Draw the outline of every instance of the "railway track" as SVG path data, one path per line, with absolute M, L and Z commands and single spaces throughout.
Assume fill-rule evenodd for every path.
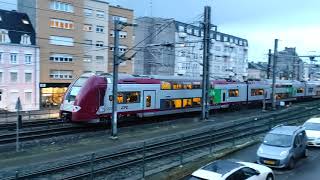
M 61 119 L 51 118 L 53 119 L 49 119 L 45 120 L 41 119 L 29 121 L 24 121 L 22 124 L 22 128 L 30 128 L 46 126 L 56 125 L 63 124 L 67 124 L 67 122 L 65 122 Z M 16 128 L 16 122 L 12 122 L 10 123 L 1 123 L 0 126 L 0 130 L 15 130 Z
M 230 123 L 220 123 L 213 127 L 212 127 L 205 131 L 185 136 L 178 136 L 174 138 L 155 143 L 141 145 L 137 147 L 114 153 L 98 156 L 92 159 L 88 158 L 83 160 L 36 171 L 19 174 L 19 178 L 25 179 L 34 178 L 72 179 L 79 179 L 106 174 L 117 169 L 129 167 L 133 165 L 142 164 L 152 161 L 173 156 L 180 156 L 186 152 L 190 153 L 191 152 L 206 147 L 213 147 L 223 143 L 234 143 L 236 139 L 240 139 L 259 135 L 266 132 L 275 125 L 282 123 L 301 123 L 302 120 L 313 115 L 318 114 L 318 106 L 297 110 L 286 114 L 269 116 L 264 118 L 260 118 L 255 120 L 248 120 Z M 15 177 L 9 177 L 5 179 L 15 179 Z M 95 164 L 93 169 L 91 164 Z

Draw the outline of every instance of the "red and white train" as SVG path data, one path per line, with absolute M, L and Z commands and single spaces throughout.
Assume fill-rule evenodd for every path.
M 201 98 L 202 94 L 201 83 L 201 79 L 195 78 L 171 77 L 149 76 L 120 75 L 118 83 L 118 113 L 121 115 L 134 115 L 140 117 L 145 117 L 199 111 L 201 110 Z M 70 85 L 67 91 L 60 108 L 60 113 L 61 117 L 75 122 L 95 122 L 107 119 L 111 117 L 112 101 L 112 74 L 102 74 L 98 75 L 91 73 L 84 74 Z M 222 80 L 211 81 L 209 93 L 210 101 L 210 109 L 228 108 L 232 106 L 237 106 L 250 103 L 260 103 L 265 99 L 270 102 L 271 92 L 271 81 L 233 82 Z M 305 82 L 277 80 L 275 92 L 278 99 L 282 101 L 293 101 L 306 98 L 316 98 L 320 97 L 320 82 Z

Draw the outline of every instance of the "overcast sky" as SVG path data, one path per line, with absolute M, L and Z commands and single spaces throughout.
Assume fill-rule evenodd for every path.
M 152 0 L 152 9 L 150 4 L 151 0 L 110 0 L 109 2 L 114 5 L 120 5 L 129 8 L 134 9 L 136 17 L 143 16 L 150 16 L 171 18 L 188 23 L 192 23 L 199 20 L 199 16 L 203 14 L 203 6 L 208 5 L 212 7 L 212 23 L 218 26 L 218 31 L 234 35 L 248 39 L 249 43 L 249 61 L 266 61 L 266 54 L 269 48 L 273 48 L 273 43 L 275 38 L 279 38 L 279 50 L 283 49 L 285 46 L 292 47 L 296 47 L 299 54 L 303 55 L 315 53 L 320 54 L 320 15 L 319 11 L 320 5 L 320 0 L 228 0 Z M 17 0 L 0 0 L 0 6 L 2 8 L 10 9 L 16 7 L 13 5 L 5 4 L 1 2 L 13 3 Z

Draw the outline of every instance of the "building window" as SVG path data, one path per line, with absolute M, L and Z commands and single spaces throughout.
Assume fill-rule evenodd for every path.
M 0 52 L 0 63 L 4 62 L 3 61 L 2 59 L 4 58 L 2 58 L 3 54 L 4 53 Z
M 72 4 L 67 3 L 58 1 L 51 1 L 50 8 L 50 9 L 58 11 L 68 12 L 72 13 L 74 12 L 74 8 Z
M 100 64 L 104 62 L 104 57 L 102 56 L 96 56 L 96 63 Z
M 96 28 L 96 32 L 99 33 L 103 33 L 104 31 L 104 26 L 97 26 Z
M 179 32 L 184 32 L 185 31 L 185 27 L 180 25 L 178 28 Z
M 30 45 L 31 44 L 30 37 L 29 35 L 25 34 L 21 36 L 21 39 L 20 44 Z
M 3 72 L 0 72 L 0 83 L 4 82 L 3 81 Z
M 68 37 L 56 36 L 50 36 L 50 39 L 49 40 L 50 44 L 56 45 L 67 46 L 74 46 L 74 42 L 73 38 Z
M 16 83 L 18 80 L 18 73 L 16 72 L 10 72 L 10 82 Z
M 26 54 L 25 57 L 25 64 L 31 64 L 32 62 L 31 57 L 32 59 L 32 55 L 30 54 Z
M 228 37 L 226 36 L 224 36 L 224 42 L 227 42 L 228 41 Z
M 121 31 L 120 33 L 119 31 L 119 37 L 123 39 L 126 38 L 127 38 L 127 32 L 125 32 Z
M 127 47 L 125 46 L 119 46 L 119 52 L 123 53 L 127 51 Z
M 92 60 L 92 56 L 86 55 L 83 57 L 83 61 L 86 62 L 91 62 Z
M 96 17 L 100 18 L 104 18 L 105 14 L 105 13 L 106 12 L 102 11 L 97 10 L 96 13 Z
M 31 104 L 32 94 L 32 92 L 25 92 L 25 104 Z
M 92 16 L 93 10 L 92 9 L 84 8 L 84 15 L 87 16 Z
M 84 45 L 89 47 L 92 46 L 92 42 L 93 44 L 92 40 L 84 40 Z
M 68 54 L 52 54 L 49 59 L 50 61 L 59 62 L 72 62 L 73 60 L 73 56 Z
M 239 95 L 239 90 L 237 89 L 231 89 L 227 92 L 229 93 L 229 97 L 238 97 Z
M 28 20 L 24 19 L 22 19 L 22 23 L 25 24 L 30 24 L 30 22 Z
M 219 41 L 221 41 L 221 37 L 220 34 L 217 34 L 216 36 L 216 40 Z
M 16 53 L 12 53 L 11 55 L 10 53 L 10 64 L 18 64 L 17 58 L 17 54 Z
M 7 40 L 8 36 L 8 32 L 6 31 L 0 31 L 0 43 L 7 43 L 8 42 L 8 38 Z
M 127 18 L 122 17 L 118 16 L 114 16 L 112 17 L 113 21 L 116 20 L 123 22 L 127 23 L 125 22 L 127 22 Z
M 83 30 L 89 32 L 93 31 L 92 30 L 92 25 L 90 24 L 84 24 Z
M 69 29 L 67 30 L 74 29 L 74 23 L 71 21 L 59 19 L 50 19 L 50 27 L 54 28 L 65 29 Z
M 51 70 L 50 73 L 50 78 L 53 79 L 71 79 L 73 78 L 72 73 L 73 75 L 73 71 L 67 70 Z
M 32 82 L 32 73 L 25 73 L 25 83 L 29 83 Z
M 104 46 L 104 42 L 102 41 L 97 41 L 96 43 L 96 47 L 103 47 Z

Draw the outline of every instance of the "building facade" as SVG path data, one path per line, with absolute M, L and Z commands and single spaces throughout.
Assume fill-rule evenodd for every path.
M 69 84 L 75 79 L 85 72 L 105 72 L 108 68 L 108 17 L 109 5 L 106 1 L 92 0 L 86 0 L 82 1 L 74 0 L 18 0 L 18 11 L 25 12 L 31 17 L 31 21 L 35 28 L 37 35 L 36 40 L 41 49 L 40 56 L 40 84 L 41 102 L 43 106 L 52 105 L 59 105 Z
M 263 80 L 267 79 L 267 75 L 268 63 L 262 62 L 255 63 L 253 62 L 249 62 L 248 65 L 248 75 L 247 79 L 250 80 Z
M 18 97 L 21 99 L 22 110 L 26 111 L 31 110 L 39 110 L 39 48 L 36 44 L 35 37 L 35 32 L 29 19 L 26 14 L 13 11 L 8 11 L 0 10 L 0 109 L 11 111 L 15 111 L 16 104 Z
M 138 51 L 135 61 L 135 73 L 140 74 L 152 74 L 171 75 L 193 77 L 198 77 L 202 75 L 203 49 L 203 30 L 198 26 L 176 21 L 172 19 L 153 18 L 147 17 L 143 17 L 136 20 L 138 27 L 135 28 L 135 42 L 137 43 L 146 37 L 150 36 L 149 40 L 142 44 L 141 43 L 142 49 Z M 247 76 L 248 60 L 248 44 L 247 40 L 219 32 L 216 32 L 216 29 L 212 29 L 210 34 L 211 40 L 211 46 L 210 51 L 211 55 L 210 64 L 210 77 L 215 79 L 224 78 L 231 78 L 240 80 L 244 80 Z
M 285 47 L 285 49 L 284 50 L 279 52 L 278 54 L 277 63 L 277 78 L 287 80 L 296 80 L 300 81 L 303 80 L 304 72 L 304 64 L 301 58 L 299 58 L 297 53 L 296 52 L 296 48 L 291 48 Z
M 117 19 L 122 22 L 130 24 L 133 24 L 133 16 L 134 18 L 133 10 L 124 8 L 119 6 L 111 6 L 110 4 L 109 9 L 109 30 L 108 28 L 109 34 L 109 51 L 108 68 L 108 72 L 112 72 L 113 70 L 113 61 L 114 39 L 114 20 Z M 127 52 L 133 45 L 133 27 L 131 26 L 124 26 L 120 32 L 119 33 L 119 53 L 121 54 L 126 52 L 126 56 L 124 57 L 130 58 L 134 53 L 133 49 Z M 123 73 L 132 74 L 133 72 L 133 64 L 134 59 L 131 59 L 120 63 L 119 68 L 119 73 Z

